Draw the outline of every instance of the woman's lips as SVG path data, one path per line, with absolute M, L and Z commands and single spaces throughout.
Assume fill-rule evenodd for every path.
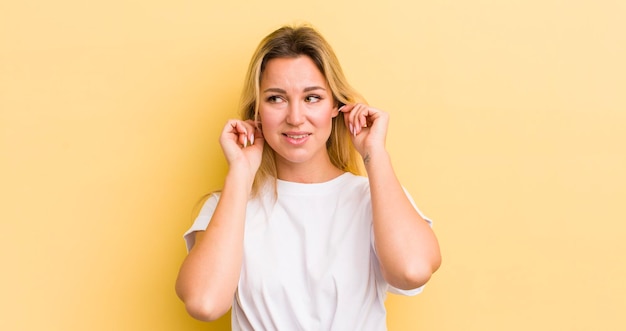
M 311 135 L 310 133 L 298 132 L 286 132 L 288 133 L 283 133 L 283 135 L 286 139 L 287 142 L 293 145 L 298 145 L 302 144 L 307 141 L 309 136 Z

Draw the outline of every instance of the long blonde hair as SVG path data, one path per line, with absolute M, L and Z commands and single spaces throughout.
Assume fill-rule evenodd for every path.
M 260 79 L 268 61 L 275 58 L 293 58 L 304 55 L 312 59 L 315 64 L 326 79 L 335 103 L 339 107 L 345 104 L 366 101 L 347 82 L 337 58 L 329 43 L 313 27 L 306 25 L 298 26 L 284 26 L 265 37 L 260 43 L 253 55 L 248 69 L 242 94 L 240 110 L 242 119 L 258 121 L 259 113 Z M 333 118 L 331 133 L 326 145 L 331 162 L 339 169 L 359 175 L 364 174 L 361 158 L 352 144 L 349 131 L 344 123 L 344 119 L 341 113 Z M 274 152 L 269 145 L 265 143 L 261 164 L 256 174 L 252 189 L 252 196 L 255 196 L 266 181 L 277 178 L 277 172 Z

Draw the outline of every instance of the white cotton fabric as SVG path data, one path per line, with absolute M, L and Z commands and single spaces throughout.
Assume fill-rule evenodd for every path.
M 245 221 L 244 254 L 239 282 L 232 305 L 232 330 L 335 330 L 340 331 L 353 330 L 374 331 L 386 330 L 386 312 L 384 304 L 387 291 L 405 295 L 414 295 L 421 292 L 422 288 L 406 291 L 393 288 L 383 279 L 373 245 L 371 197 L 367 178 L 346 173 L 326 183 L 304 184 L 277 180 L 277 197 L 270 191 L 248 202 Z M 205 203 L 199 215 L 190 229 L 184 235 L 189 250 L 194 246 L 195 232 L 205 230 L 217 205 L 219 194 L 213 194 Z

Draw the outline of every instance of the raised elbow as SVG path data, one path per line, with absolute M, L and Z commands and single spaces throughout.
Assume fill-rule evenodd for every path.
M 194 299 L 196 300 L 189 300 L 185 301 L 185 307 L 190 316 L 198 320 L 207 322 L 214 321 L 218 319 L 224 315 L 230 308 L 230 306 L 223 306 L 218 305 L 210 300 Z
M 399 277 L 389 277 L 392 278 L 396 278 L 390 284 L 397 288 L 405 290 L 415 289 L 424 285 L 429 281 L 433 274 L 439 267 L 441 263 L 440 257 L 434 261 L 423 261 L 410 265 L 406 265 L 399 274 Z
M 230 308 L 231 301 L 221 300 L 217 300 L 215 295 L 211 295 L 207 294 L 201 295 L 201 291 L 183 286 L 185 284 L 179 281 L 176 285 L 176 292 L 178 296 L 184 304 L 186 310 L 190 316 L 198 320 L 208 322 L 216 320 L 225 314 Z

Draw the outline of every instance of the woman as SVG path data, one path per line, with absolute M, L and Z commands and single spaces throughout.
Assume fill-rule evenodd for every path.
M 428 221 L 422 216 L 396 178 L 385 145 L 389 114 L 367 105 L 348 84 L 332 49 L 317 31 L 307 26 L 280 28 L 266 37 L 257 48 L 250 65 L 242 98 L 242 120 L 228 120 L 221 134 L 220 143 L 229 166 L 222 191 L 209 197 L 193 225 L 185 235 L 189 252 L 181 267 L 176 285 L 177 293 L 192 316 L 201 320 L 215 320 L 232 308 L 232 330 L 386 330 L 384 301 L 387 291 L 408 295 L 416 294 L 438 268 L 441 260 L 437 241 Z M 359 176 L 362 167 L 367 173 L 367 177 Z

